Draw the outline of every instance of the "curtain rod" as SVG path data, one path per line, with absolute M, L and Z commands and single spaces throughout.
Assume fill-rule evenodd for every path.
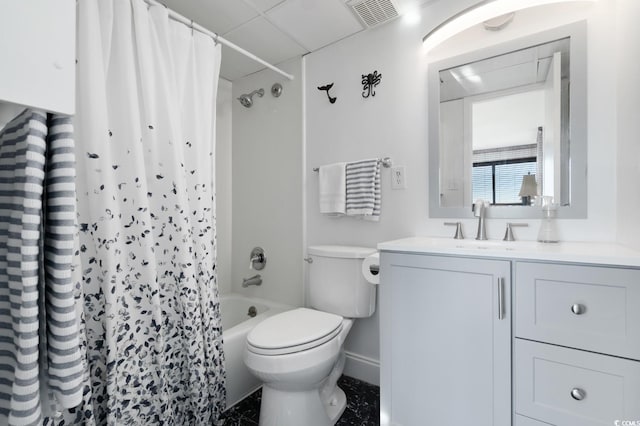
M 216 41 L 265 66 L 290 80 L 294 79 L 293 75 L 289 74 L 235 44 L 213 32 L 210 31 L 200 25 L 178 13 L 158 1 L 152 0 L 144 0 L 146 4 L 157 6 L 164 6 L 167 10 L 170 18 L 206 35 L 213 38 Z

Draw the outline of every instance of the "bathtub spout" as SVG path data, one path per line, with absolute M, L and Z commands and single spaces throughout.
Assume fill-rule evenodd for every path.
M 243 278 L 242 288 L 246 288 L 253 285 L 258 286 L 262 284 L 262 280 L 260 274 L 255 275 L 249 278 Z

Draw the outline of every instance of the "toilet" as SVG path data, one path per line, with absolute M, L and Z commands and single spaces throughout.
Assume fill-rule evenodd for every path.
M 346 246 L 310 246 L 307 251 L 310 258 L 308 300 L 311 308 L 296 308 L 267 318 L 249 332 L 243 358 L 248 370 L 263 382 L 260 421 L 260 426 L 325 426 L 334 425 L 346 407 L 346 398 L 344 393 L 336 384 L 344 369 L 345 358 L 343 346 L 355 318 L 369 317 L 375 312 L 376 286 L 367 282 L 362 274 L 362 262 L 368 256 L 376 252 L 373 248 Z

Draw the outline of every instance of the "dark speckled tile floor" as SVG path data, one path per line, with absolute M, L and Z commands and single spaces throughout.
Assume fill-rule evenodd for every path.
M 338 384 L 345 392 L 347 399 L 347 406 L 343 414 L 335 425 L 338 426 L 344 426 L 348 425 L 361 426 L 377 426 L 380 424 L 379 419 L 379 387 L 358 380 L 347 376 L 342 376 L 338 382 Z M 225 426 L 258 426 L 261 397 L 261 390 L 258 390 L 235 406 L 223 414 L 222 420 L 221 424 Z

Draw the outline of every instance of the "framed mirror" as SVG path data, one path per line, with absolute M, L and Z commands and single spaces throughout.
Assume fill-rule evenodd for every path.
M 533 204 L 543 196 L 550 197 L 559 205 L 558 218 L 585 218 L 587 211 L 586 164 L 587 154 L 586 106 L 586 22 L 579 22 L 452 58 L 429 64 L 429 185 L 430 217 L 471 218 L 474 200 L 482 199 L 489 203 L 488 217 L 511 218 L 541 218 L 541 209 Z

